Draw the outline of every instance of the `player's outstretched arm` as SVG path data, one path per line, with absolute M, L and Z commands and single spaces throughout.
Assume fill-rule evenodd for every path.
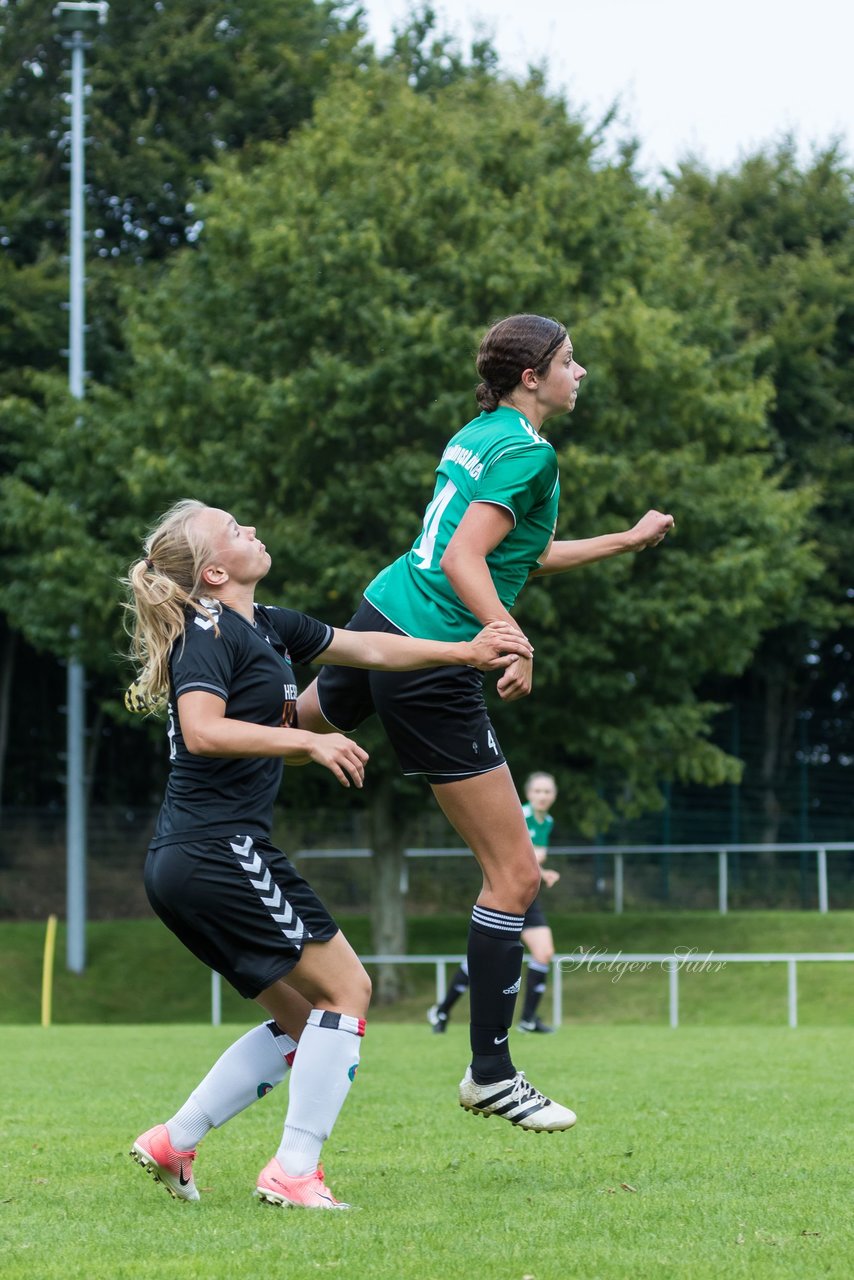
M 440 666 L 471 666 L 483 671 L 504 670 L 519 657 L 531 658 L 533 647 L 515 623 L 499 621 L 488 624 L 471 641 L 443 642 L 377 632 L 364 632 L 336 629 L 328 647 L 315 659 L 316 663 L 392 671 L 405 671 Z
M 281 757 L 287 765 L 319 764 L 329 770 L 343 786 L 362 787 L 368 755 L 357 743 L 340 733 L 318 734 L 285 726 L 268 726 L 226 717 L 224 701 L 216 695 L 194 690 L 178 697 L 178 714 L 185 745 L 192 754 L 215 757 Z
M 628 531 L 578 540 L 555 541 L 551 546 L 545 559 L 530 576 L 538 577 L 567 571 L 617 555 L 641 551 L 649 547 L 658 545 L 675 525 L 673 516 L 651 509 Z

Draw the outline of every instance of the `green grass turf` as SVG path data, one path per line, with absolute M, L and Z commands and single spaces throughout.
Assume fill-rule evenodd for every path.
M 84 975 L 71 975 L 65 968 L 65 931 L 60 925 L 57 941 L 53 1019 L 56 1024 L 82 1023 L 203 1022 L 210 1019 L 210 979 L 208 973 L 157 920 L 91 922 L 88 931 L 88 964 Z M 677 948 L 694 949 L 699 957 L 710 952 L 854 952 L 854 911 L 823 914 L 815 912 L 663 913 L 554 915 L 551 922 L 557 946 L 566 952 L 668 952 Z M 680 1021 L 686 1026 L 749 1024 L 785 1025 L 787 1017 L 785 965 L 732 965 L 721 971 L 680 974 Z M 660 1025 L 668 1020 L 667 976 L 657 965 L 637 974 L 585 966 L 568 969 L 563 976 L 564 1018 L 573 1025 L 592 1023 Z M 4 922 L 0 924 L 0 1024 L 39 1023 L 44 924 Z M 851 1026 L 854 964 L 799 965 L 799 1020 L 803 1026 Z M 410 953 L 458 954 L 465 948 L 466 918 L 439 916 L 410 920 Z M 374 1005 L 371 1020 L 423 1023 L 425 1009 L 435 998 L 435 969 L 426 966 L 407 968 L 405 997 L 389 1009 Z M 364 917 L 340 918 L 340 923 L 360 954 L 371 953 L 369 926 Z M 223 983 L 223 1020 L 233 1022 L 249 1017 L 245 1003 Z M 542 1013 L 550 1017 L 551 995 L 547 991 Z M 460 1005 L 454 1020 L 465 1020 L 465 1007 Z
M 167 1117 L 242 1027 L 152 1026 L 4 1028 L 3 1071 L 0 1111 L 0 1228 L 3 1280 L 138 1280 L 237 1280 L 279 1276 L 292 1280 L 326 1275 L 381 1280 L 658 1280 L 850 1280 L 854 1233 L 850 1212 L 850 1070 L 854 1045 L 852 1029 L 583 1027 L 516 1043 L 516 1060 L 536 1082 L 579 1111 L 579 1125 L 570 1133 L 537 1136 L 466 1114 L 456 1106 L 456 1084 L 467 1059 L 465 1030 L 456 1025 L 442 1038 L 411 1027 L 378 1025 L 368 1029 L 358 1079 L 323 1157 L 334 1193 L 359 1207 L 349 1214 L 263 1208 L 250 1195 L 258 1170 L 276 1148 L 286 1099 L 284 1085 L 204 1141 L 196 1168 L 201 1204 L 174 1203 L 125 1153 L 138 1132 Z

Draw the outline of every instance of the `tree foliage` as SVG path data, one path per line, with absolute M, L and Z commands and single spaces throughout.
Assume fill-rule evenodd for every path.
M 854 503 L 854 368 L 851 357 L 854 346 L 854 177 L 836 148 L 816 155 L 806 168 L 799 168 L 792 144 L 784 144 L 775 153 L 755 155 L 733 173 L 713 175 L 688 167 L 676 177 L 664 211 L 732 297 L 743 339 L 762 343 L 757 366 L 775 388 L 769 412 L 776 461 L 788 485 L 813 484 L 820 492 L 815 532 L 828 573 L 819 588 L 827 604 L 812 621 L 820 629 L 839 620 L 851 582 L 854 534 L 848 515 Z
M 88 57 L 89 221 L 96 243 L 96 256 L 162 257 L 191 238 L 197 221 L 194 200 L 204 184 L 205 164 L 224 153 L 241 151 L 261 141 L 281 141 L 310 114 L 314 98 L 336 68 L 362 59 L 361 28 L 353 4 L 328 0 L 237 0 L 219 9 L 199 0 L 112 0 L 107 25 L 99 29 Z M 0 189 L 3 193 L 2 247 L 18 265 L 36 260 L 47 246 L 64 251 L 67 178 L 62 166 L 67 110 L 62 91 L 69 58 L 47 6 L 35 0 L 8 0 L 0 9 L 3 67 L 0 77 Z
M 528 588 L 520 612 L 537 645 L 537 689 L 529 706 L 497 709 L 498 732 L 528 760 L 536 737 L 547 743 L 579 821 L 601 826 L 614 807 L 631 811 L 655 801 L 662 777 L 718 782 L 733 775 L 733 765 L 705 739 L 712 710 L 695 692 L 708 673 L 741 671 L 770 621 L 795 615 L 804 585 L 819 569 L 803 534 L 810 493 L 785 491 L 772 475 L 766 412 L 771 385 L 756 373 L 760 347 L 740 342 L 734 310 L 655 212 L 626 160 L 606 164 L 578 122 L 534 80 L 527 85 L 484 76 L 459 77 L 435 93 L 418 93 L 394 70 L 340 76 L 316 105 L 313 121 L 282 146 L 264 147 L 255 165 L 227 157 L 212 171 L 199 209 L 205 228 L 194 251 L 177 256 L 154 289 L 128 299 L 128 363 L 120 386 L 93 388 L 82 433 L 59 401 L 47 413 L 45 432 L 61 453 L 29 487 L 46 521 L 63 494 L 70 507 L 82 474 L 93 497 L 77 515 L 93 545 L 106 543 L 116 567 L 132 555 L 141 526 L 178 497 L 193 493 L 259 523 L 274 558 L 268 594 L 343 624 L 371 575 L 415 537 L 442 444 L 474 412 L 472 355 L 484 326 L 501 314 L 532 309 L 565 318 L 590 373 L 575 419 L 554 426 L 563 473 L 562 536 L 583 536 L 630 524 L 649 504 L 674 510 L 678 532 L 670 547 Z M 99 551 L 76 589 L 92 598 L 82 644 L 99 653 L 104 564 Z M 51 627 L 67 629 L 62 591 L 55 591 Z M 387 753 L 377 742 L 376 770 L 394 770 Z M 36 599 L 15 601 L 23 620 L 38 609 Z
M 548 428 L 560 456 L 563 494 L 558 537 L 582 537 L 629 526 L 649 505 L 673 511 L 677 531 L 662 547 L 528 586 L 518 612 L 537 649 L 533 697 L 507 707 L 492 696 L 497 730 L 515 769 L 553 768 L 570 822 L 591 833 L 658 804 L 663 780 L 716 784 L 737 779 L 740 766 L 709 738 L 718 697 L 761 667 L 763 648 L 797 664 L 811 645 L 839 644 L 850 541 L 850 368 L 850 180 L 835 155 L 802 174 L 785 154 L 715 178 L 686 168 L 662 200 L 643 190 L 628 147 L 615 160 L 533 73 L 526 83 L 503 79 L 486 44 L 465 57 L 436 31 L 429 7 L 416 14 L 382 67 L 365 54 L 349 6 L 269 0 L 216 12 L 194 0 L 112 8 L 109 41 L 97 47 L 89 224 L 96 232 L 90 296 L 98 323 L 87 400 L 72 402 L 52 359 L 62 287 L 56 86 L 62 57 L 43 33 L 34 3 L 0 6 L 5 24 L 0 113 L 18 132 L 0 131 L 0 183 L 10 195 L 0 270 L 0 441 L 8 466 L 0 481 L 0 609 L 38 649 L 64 656 L 73 640 L 111 714 L 125 672 L 115 662 L 123 643 L 116 585 L 148 525 L 177 498 L 196 495 L 258 525 L 274 559 L 263 594 L 343 625 L 370 577 L 415 537 L 445 440 L 474 413 L 474 351 L 487 324 L 509 312 L 540 311 L 565 320 L 588 373 L 575 415 Z M 366 801 L 383 885 L 397 886 L 409 815 L 423 806 L 423 787 L 402 781 L 378 726 L 359 732 L 372 757 Z M 377 949 L 402 950 L 403 915 L 378 893 Z M 306 770 L 300 797 L 327 804 L 333 784 Z
M 814 155 L 808 165 L 799 167 L 793 145 L 787 142 L 773 152 L 750 157 L 734 173 L 711 174 L 690 165 L 674 177 L 662 211 L 702 259 L 719 288 L 730 295 L 742 341 L 759 344 L 758 368 L 774 388 L 768 416 L 776 475 L 787 489 L 810 488 L 817 495 L 810 530 L 822 569 L 787 617 L 774 618 L 742 684 L 757 691 L 765 704 L 766 741 L 762 769 L 767 819 L 764 836 L 775 840 L 781 804 L 777 792 L 798 718 L 816 698 L 834 702 L 836 726 L 824 726 L 811 734 L 819 754 L 837 754 L 830 740 L 850 740 L 854 580 L 851 573 L 854 537 L 850 516 L 854 503 L 854 238 L 852 173 L 836 147 Z
M 50 5 L 34 0 L 0 0 L 0 555 L 0 612 L 5 613 L 0 674 L 0 757 L 12 722 L 16 769 L 8 776 L 27 794 L 53 794 L 62 771 L 52 744 L 63 737 L 61 725 L 52 736 L 40 714 L 38 759 L 32 758 L 35 708 L 30 680 L 38 680 L 40 704 L 57 709 L 63 699 L 30 646 L 64 658 L 72 647 L 87 662 L 93 701 L 115 705 L 115 656 L 124 641 L 116 624 L 114 577 L 151 512 L 124 507 L 123 471 L 136 442 L 135 424 L 127 438 L 111 428 L 105 392 L 124 366 L 123 292 L 130 304 L 172 254 L 191 250 L 201 224 L 193 202 L 206 183 L 206 166 L 228 153 L 248 158 L 260 141 L 281 143 L 310 113 L 315 96 L 343 65 L 359 66 L 367 55 L 357 6 L 330 0 L 238 0 L 218 10 L 197 0 L 112 0 L 107 26 L 100 28 L 86 57 L 89 92 L 86 100 L 87 364 L 103 413 L 69 403 L 65 385 L 65 351 L 68 342 L 67 175 L 69 51 L 62 46 Z

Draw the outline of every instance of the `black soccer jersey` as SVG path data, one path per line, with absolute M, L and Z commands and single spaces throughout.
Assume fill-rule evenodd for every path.
M 329 625 L 293 610 L 256 604 L 254 625 L 233 609 L 211 599 L 203 601 L 218 623 L 188 608 L 184 636 L 175 643 L 170 658 L 170 692 L 168 708 L 168 731 L 171 767 L 165 799 L 158 818 L 152 846 L 181 842 L 207 835 L 239 832 L 254 836 L 270 836 L 273 804 L 281 781 L 283 762 L 280 757 L 209 757 L 191 754 L 183 741 L 176 701 L 183 692 L 202 690 L 223 698 L 226 717 L 260 725 L 293 727 L 298 691 L 291 662 L 310 662 L 329 645 L 334 631 Z

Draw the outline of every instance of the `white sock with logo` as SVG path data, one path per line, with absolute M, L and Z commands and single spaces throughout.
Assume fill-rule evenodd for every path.
M 294 1058 L 296 1042 L 271 1021 L 251 1029 L 224 1052 L 177 1113 L 166 1124 L 172 1146 L 179 1151 L 192 1151 L 212 1127 L 220 1127 L 283 1080 Z
M 275 1157 L 290 1177 L 301 1177 L 316 1171 L 323 1144 L 330 1134 L 349 1091 L 359 1063 L 361 1040 L 365 1030 L 365 1019 L 313 1008 L 300 1038 L 299 1051 L 295 1058 L 289 1086 L 289 1102 L 282 1140 Z

